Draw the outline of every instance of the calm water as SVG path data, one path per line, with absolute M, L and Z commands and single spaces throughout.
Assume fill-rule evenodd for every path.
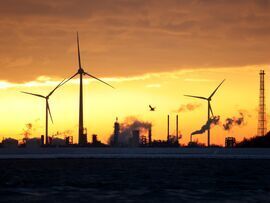
M 125 201 L 165 202 L 175 202 L 176 200 L 193 201 L 217 201 L 270 202 L 270 160 L 247 160 L 213 159 L 46 159 L 42 160 L 0 160 L 0 202 L 22 201 L 35 202 L 71 202 L 110 201 L 127 202 Z

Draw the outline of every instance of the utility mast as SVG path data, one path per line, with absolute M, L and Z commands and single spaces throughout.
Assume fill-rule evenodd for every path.
M 265 97 L 265 90 L 264 77 L 265 73 L 264 70 L 260 70 L 260 74 L 259 72 L 260 78 L 260 87 L 259 104 L 258 120 L 258 124 L 257 135 L 260 136 L 264 136 L 266 134 L 267 130 L 266 114 Z

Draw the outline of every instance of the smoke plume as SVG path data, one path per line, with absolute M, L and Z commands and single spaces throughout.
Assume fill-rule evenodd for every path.
M 25 124 L 25 128 L 23 128 L 21 135 L 23 135 L 23 139 L 27 139 L 31 137 L 31 136 L 37 129 L 38 127 L 39 129 L 39 125 L 40 119 L 36 119 L 32 122 L 30 122 Z
M 118 137 L 118 141 L 120 146 L 126 146 L 128 145 L 130 140 L 132 137 L 132 131 L 135 130 L 140 130 L 140 132 L 145 132 L 152 127 L 152 124 L 149 122 L 141 121 L 134 117 L 127 117 L 124 122 L 120 124 L 120 132 Z M 112 134 L 109 139 L 109 143 L 112 143 L 113 141 L 114 135 Z
M 244 124 L 244 115 L 241 111 L 239 114 L 240 114 L 240 117 L 236 118 L 238 117 L 227 118 L 225 121 L 225 125 L 224 123 L 223 126 L 224 130 L 228 131 L 232 129 L 233 126 L 240 126 Z
M 23 133 L 22 134 L 24 138 L 24 139 L 28 139 L 31 135 L 32 133 L 33 124 L 31 123 L 27 123 L 25 126 L 24 130 L 23 128 Z
M 54 135 L 53 133 L 52 137 L 59 137 L 64 138 L 68 136 L 72 133 L 72 130 L 67 130 L 63 131 L 57 131 Z
M 214 116 L 214 117 L 209 119 L 206 123 L 206 124 L 202 126 L 200 130 L 195 131 L 190 134 L 192 135 L 199 134 L 203 134 L 206 130 L 210 129 L 212 125 L 218 125 L 220 120 L 220 116 Z
M 201 104 L 198 104 L 194 103 L 196 104 L 190 103 L 186 104 L 182 104 L 179 108 L 179 109 L 174 112 L 176 112 L 181 113 L 179 112 L 193 111 L 198 108 L 201 107 Z

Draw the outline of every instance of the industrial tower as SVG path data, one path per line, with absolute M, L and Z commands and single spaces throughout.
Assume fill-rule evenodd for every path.
M 266 134 L 267 128 L 266 123 L 267 125 L 266 118 L 266 114 L 265 97 L 265 90 L 264 77 L 265 73 L 264 70 L 260 70 L 260 87 L 259 104 L 258 120 L 258 124 L 257 135 L 260 136 L 264 136 Z

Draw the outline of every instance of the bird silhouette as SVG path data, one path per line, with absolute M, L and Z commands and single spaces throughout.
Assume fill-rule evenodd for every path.
M 150 111 L 155 111 L 156 107 L 151 107 L 153 106 L 149 105 Z

